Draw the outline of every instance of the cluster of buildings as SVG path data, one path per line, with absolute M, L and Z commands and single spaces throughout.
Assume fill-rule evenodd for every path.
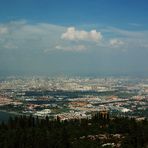
M 86 112 L 80 111 L 82 112 L 78 112 L 70 111 L 69 113 L 65 113 L 57 114 L 55 117 L 55 119 L 59 119 L 61 121 L 75 119 L 80 119 L 87 118 L 91 118 L 91 115 L 86 115 Z
M 141 79 L 137 78 L 133 79 L 129 78 L 112 78 L 114 77 L 106 78 L 82 78 L 78 77 L 74 78 L 61 77 L 57 78 L 45 78 L 41 77 L 35 78 L 26 78 L 10 77 L 12 78 L 7 78 L 0 81 L 0 109 L 8 110 L 7 109 L 24 114 L 31 114 L 35 116 L 43 117 L 48 116 L 55 118 L 60 118 L 61 120 L 65 120 L 75 118 L 89 118 L 92 112 L 98 112 L 104 107 L 109 110 L 111 114 L 132 116 L 136 116 L 140 117 L 145 116 L 147 117 L 148 109 L 148 79 Z

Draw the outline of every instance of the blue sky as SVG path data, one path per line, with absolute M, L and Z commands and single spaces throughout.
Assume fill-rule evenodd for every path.
M 148 60 L 148 1 L 146 0 L 72 0 L 0 0 L 0 75 L 22 74 L 51 75 L 55 74 L 84 75 L 148 75 L 148 68 L 147 66 Z
M 94 1 L 86 0 L 12 0 L 0 0 L 1 3 L 0 8 L 1 15 L 0 16 L 0 20 L 3 21 L 26 19 L 32 22 L 47 22 L 52 24 L 65 25 L 71 25 L 92 24 L 99 24 L 110 25 L 123 26 L 123 27 L 128 23 L 138 23 L 147 25 L 148 23 L 146 16 L 148 16 L 147 6 L 148 4 L 147 0 L 92 0 Z

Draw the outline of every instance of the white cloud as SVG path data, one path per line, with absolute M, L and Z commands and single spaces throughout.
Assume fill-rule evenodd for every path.
M 105 29 L 103 29 L 101 30 L 107 33 L 111 33 L 117 35 L 115 36 L 120 36 L 128 38 L 140 38 L 147 37 L 148 35 L 148 30 L 142 31 L 135 31 L 125 30 L 113 27 L 108 27 Z
M 102 35 L 101 33 L 96 31 L 97 30 L 86 31 L 85 29 L 79 30 L 78 30 L 73 27 L 68 28 L 47 23 L 36 23 L 32 24 L 26 21 L 12 21 L 14 22 L 2 23 L 0 25 L 0 51 L 3 50 L 13 49 L 17 52 L 19 52 L 19 50 L 23 50 L 25 52 L 31 52 L 44 51 L 48 52 L 53 51 L 74 51 L 79 52 L 77 51 L 98 50 L 105 50 L 112 49 L 110 50 L 114 49 L 112 48 L 121 49 L 117 51 L 122 51 L 121 47 L 128 51 L 128 50 L 143 49 L 147 49 L 148 45 L 148 31 L 134 31 L 124 30 L 116 28 L 110 28 L 112 27 L 102 30 L 100 29 L 103 34 L 103 38 L 102 40 Z
M 90 49 L 94 49 L 97 46 L 102 37 L 101 33 L 96 31 L 97 30 L 93 30 L 89 32 L 83 30 L 77 31 L 74 27 L 70 28 L 65 32 L 66 28 L 61 26 L 53 25 L 46 23 L 38 23 L 32 24 L 25 21 L 19 20 L 21 21 L 12 21 L 7 23 L 1 24 L 0 25 L 0 34 L 1 32 L 0 39 L 0 50 L 15 49 L 15 51 L 24 50 L 30 52 L 40 50 L 48 52 L 53 51 L 78 51 L 85 51 Z M 73 40 L 77 40 L 80 42 L 70 42 Z
M 111 46 L 116 47 L 118 47 L 124 44 L 124 42 L 118 39 L 111 39 L 109 42 Z
M 70 51 L 85 51 L 86 50 L 86 46 L 82 45 L 78 45 L 68 46 L 63 46 L 57 45 L 55 48 L 59 50 Z
M 4 35 L 4 34 L 8 33 L 8 29 L 5 27 L 0 27 L 0 35 Z
M 103 46 L 107 45 L 108 49 L 109 47 L 113 47 L 121 49 L 120 47 L 122 46 L 126 51 L 133 50 L 148 49 L 147 46 L 148 48 L 148 30 L 138 30 L 134 31 L 122 29 L 117 28 L 113 27 L 105 27 L 107 28 L 100 29 L 103 34 L 104 34 L 104 39 L 106 40 L 104 40 L 106 43 L 103 44 Z M 116 41 L 112 39 L 116 39 L 121 41 Z M 114 44 L 117 46 L 110 46 Z M 107 42 L 106 41 L 109 40 L 107 44 Z M 118 45 L 119 44 L 121 45 Z
M 69 27 L 66 32 L 62 34 L 61 39 L 71 40 L 72 41 L 80 41 L 78 40 L 83 41 L 88 41 L 99 42 L 102 38 L 102 36 L 101 32 L 97 32 L 96 30 L 92 30 L 89 32 L 88 32 L 84 30 L 80 30 L 80 31 L 75 29 L 75 27 Z
M 129 23 L 130 26 L 138 27 L 142 26 L 142 24 L 136 23 Z
M 4 45 L 3 47 L 7 49 L 17 49 L 18 47 L 12 43 L 9 42 L 5 44 Z
M 26 52 L 30 50 L 31 51 L 39 50 L 43 50 L 47 48 L 51 50 L 55 50 L 55 46 L 60 39 L 61 34 L 64 32 L 65 28 L 60 26 L 48 24 L 49 23 L 41 23 L 31 24 L 25 21 L 12 21 L 14 22 L 3 23 L 5 24 L 0 24 L 0 50 L 15 49 L 19 52 L 19 50 L 25 50 Z

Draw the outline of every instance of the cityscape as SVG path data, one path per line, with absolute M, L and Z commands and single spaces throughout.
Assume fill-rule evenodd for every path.
M 148 148 L 148 17 L 148 0 L 0 0 L 0 148 Z
M 111 116 L 124 116 L 139 119 L 143 119 L 148 117 L 148 78 L 140 78 L 118 77 L 120 78 L 112 77 L 101 78 L 97 77 L 93 78 L 89 77 L 60 77 L 8 77 L 5 79 L 1 79 L 0 84 L 0 110 L 8 112 L 15 114 L 26 115 L 30 115 L 37 116 L 41 118 L 48 116 L 52 119 L 56 119 L 58 117 L 62 120 L 76 119 L 87 118 L 91 118 L 93 114 L 100 111 L 105 109 L 105 110 L 109 111 Z

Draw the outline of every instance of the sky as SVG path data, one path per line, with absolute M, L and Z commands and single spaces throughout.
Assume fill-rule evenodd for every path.
M 148 0 L 0 0 L 0 76 L 7 75 L 59 75 L 63 74 L 67 75 L 102 76 L 122 75 L 137 76 L 148 76 L 148 65 L 147 67 L 148 59 Z

